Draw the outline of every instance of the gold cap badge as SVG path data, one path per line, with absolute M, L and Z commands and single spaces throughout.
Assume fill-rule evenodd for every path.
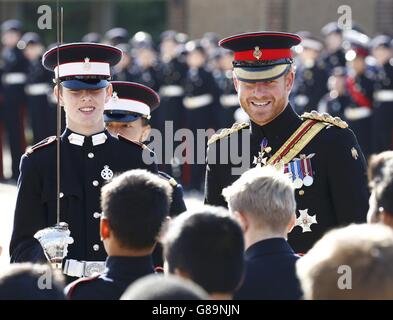
M 253 53 L 253 55 L 258 61 L 262 56 L 262 52 L 258 46 L 256 46 Z

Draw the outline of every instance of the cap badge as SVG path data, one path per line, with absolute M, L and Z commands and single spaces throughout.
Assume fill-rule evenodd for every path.
M 113 101 L 115 101 L 116 102 L 119 98 L 117 92 L 114 91 L 112 94 L 112 97 L 111 97 Z
M 262 52 L 259 47 L 260 46 L 256 46 L 253 53 L 253 55 L 258 61 L 262 56 Z
M 90 58 L 86 57 L 84 60 L 84 64 L 83 66 L 84 70 L 89 70 L 91 66 L 90 62 Z

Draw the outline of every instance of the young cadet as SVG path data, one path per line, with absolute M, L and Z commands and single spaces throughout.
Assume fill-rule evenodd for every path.
M 99 237 L 100 205 L 100 187 L 110 180 L 114 174 L 137 168 L 143 168 L 155 173 L 157 169 L 151 152 L 144 152 L 141 146 L 126 139 L 115 139 L 105 128 L 103 114 L 105 104 L 112 95 L 112 86 L 109 82 L 110 76 L 110 67 L 118 63 L 122 54 L 120 50 L 111 46 L 92 43 L 72 43 L 53 48 L 43 55 L 43 65 L 54 72 L 60 83 L 54 87 L 54 93 L 64 108 L 66 116 L 66 129 L 60 137 L 60 220 L 68 223 L 74 243 L 69 246 L 63 272 L 69 276 L 76 277 L 88 276 L 94 271 L 103 271 L 106 254 Z M 36 232 L 56 224 L 57 220 L 56 207 L 57 198 L 56 189 L 56 137 L 49 137 L 31 148 L 22 157 L 20 166 L 21 172 L 18 182 L 18 191 L 14 221 L 14 227 L 10 247 L 11 262 L 29 261 L 33 262 L 46 260 L 40 243 L 33 237 Z

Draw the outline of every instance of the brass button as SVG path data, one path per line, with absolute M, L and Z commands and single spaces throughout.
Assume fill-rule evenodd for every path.
M 304 190 L 300 190 L 299 193 L 300 196 L 303 196 L 304 194 Z
M 60 198 L 63 198 L 64 197 L 64 193 L 60 192 L 59 195 Z
M 90 153 L 92 152 L 88 153 L 88 157 L 91 159 L 94 158 L 94 153 Z
M 100 248 L 98 244 L 94 244 L 93 246 L 93 250 L 96 251 L 98 251 Z
M 96 180 L 95 180 L 92 182 L 93 186 L 97 187 L 99 184 L 100 183 Z

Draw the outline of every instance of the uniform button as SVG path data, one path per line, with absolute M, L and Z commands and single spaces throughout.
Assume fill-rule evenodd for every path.
M 94 153 L 90 153 L 92 152 L 88 153 L 88 158 L 91 158 L 89 159 L 94 158 Z
M 98 251 L 100 248 L 98 244 L 94 244 L 93 246 L 93 250 L 96 251 Z
M 303 196 L 304 194 L 304 190 L 300 190 L 299 193 L 300 196 Z
M 60 192 L 59 195 L 60 198 L 63 198 L 64 197 L 64 193 Z
M 101 214 L 97 212 L 94 212 L 93 217 L 96 219 L 100 218 Z
M 92 182 L 93 186 L 97 187 L 99 184 L 100 183 L 96 180 L 95 180 Z

